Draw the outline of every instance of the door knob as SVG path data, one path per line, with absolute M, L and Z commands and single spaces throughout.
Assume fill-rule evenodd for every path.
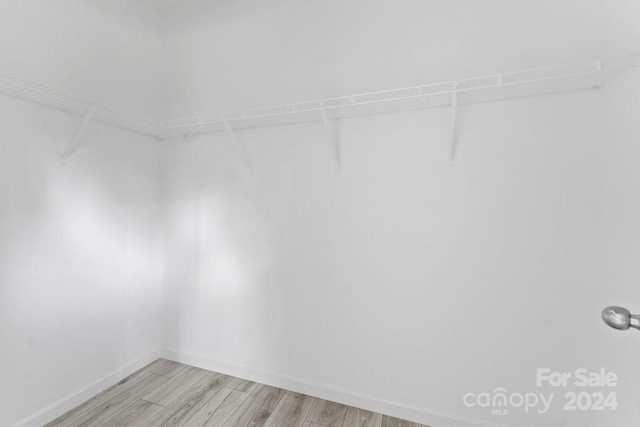
M 626 330 L 632 327 L 640 330 L 640 315 L 632 315 L 627 309 L 616 306 L 611 306 L 606 308 L 602 312 L 602 318 L 606 324 L 615 329 L 622 330 Z

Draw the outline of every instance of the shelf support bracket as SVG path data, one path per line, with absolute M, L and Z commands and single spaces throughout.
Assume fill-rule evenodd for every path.
M 95 112 L 95 106 L 90 106 L 84 116 L 72 139 L 67 146 L 62 155 L 63 163 L 71 157 L 71 156 L 79 146 L 81 142 L 82 137 L 85 132 L 87 127 Z
M 191 133 L 187 132 L 181 135 L 181 137 L 183 142 L 188 144 L 192 142 L 192 137 Z
M 342 167 L 342 162 L 340 145 L 339 141 L 334 132 L 334 128 L 332 127 L 326 110 L 322 109 L 321 112 L 322 118 L 327 135 L 330 143 L 334 149 L 334 153 L 337 166 L 337 170 L 340 171 Z
M 254 168 L 252 160 L 246 148 L 242 142 L 238 138 L 233 128 L 225 118 L 222 123 L 226 131 L 232 139 L 235 144 L 242 159 L 246 166 L 253 175 L 254 173 Z
M 452 93 L 451 105 L 450 128 L 450 160 L 452 164 L 455 157 L 456 152 L 457 128 L 457 120 L 458 98 L 458 94 L 457 90 L 459 85 L 456 82 L 454 85 L 454 89 Z

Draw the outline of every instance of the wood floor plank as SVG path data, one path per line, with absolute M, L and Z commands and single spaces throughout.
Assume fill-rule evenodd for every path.
M 78 425 L 81 427 L 98 427 L 108 422 L 118 414 L 139 400 L 140 398 L 156 388 L 167 382 L 167 378 L 151 373 L 144 375 L 148 377 L 148 381 L 142 383 L 137 387 L 133 388 L 127 392 L 106 402 L 91 413 L 91 417 L 87 420 Z
M 210 419 L 227 398 L 234 390 L 223 388 L 211 399 L 190 418 L 183 425 L 183 427 L 188 426 L 196 426 L 201 427 Z
M 85 412 L 79 417 L 61 424 L 61 426 L 68 427 L 85 427 L 96 426 L 108 421 L 115 415 L 137 401 L 143 396 L 167 381 L 169 379 L 150 373 L 143 375 L 140 380 L 124 391 L 115 395 L 108 399 L 102 399 L 98 405 L 90 410 Z
M 340 404 L 201 369 L 163 359 L 158 359 L 48 424 L 44 427 L 426 427 L 419 424 Z
M 147 373 L 123 383 L 117 385 L 98 395 L 89 401 L 77 408 L 49 423 L 44 427 L 73 427 L 83 425 L 95 418 L 105 413 L 111 414 L 114 407 L 121 409 L 131 404 L 147 393 L 167 380 L 168 379 L 151 373 Z
M 202 378 L 208 371 L 193 367 L 187 366 L 186 368 L 180 371 L 173 377 L 168 379 L 164 384 L 142 397 L 145 400 L 165 407 L 172 403 L 175 399 L 187 390 Z
M 131 374 L 126 378 L 131 379 L 135 377 L 142 376 L 143 374 L 151 372 L 152 370 L 156 368 L 160 365 L 164 363 L 165 359 L 156 359 L 156 360 L 150 363 Z
M 81 414 L 97 406 L 105 399 L 109 398 L 127 388 L 132 385 L 131 384 L 141 380 L 139 378 L 135 379 L 132 377 L 128 377 L 117 383 L 93 397 L 71 410 L 45 425 L 44 427 L 51 427 L 60 426 L 64 423 L 69 422 L 73 419 L 78 417 Z
M 382 414 L 376 413 L 358 408 L 352 407 L 348 407 L 344 422 L 342 427 L 382 427 Z
M 165 409 L 163 407 L 141 399 L 140 399 L 122 411 L 103 424 L 101 424 L 101 427 L 141 427 L 163 410 Z
M 197 413 L 202 407 L 219 393 L 229 381 L 231 378 L 225 375 L 212 372 L 207 372 L 204 376 L 175 399 L 160 413 L 149 422 L 149 426 L 168 427 L 181 426 Z
M 251 381 L 238 378 L 233 378 L 228 385 L 228 388 L 242 392 L 251 394 L 257 387 L 259 384 Z
M 305 421 L 311 409 L 315 402 L 315 398 L 301 394 L 287 391 L 282 398 L 263 427 L 303 427 Z
M 208 402 L 191 418 L 182 427 L 222 427 L 231 416 L 249 396 L 249 394 L 226 388 L 219 392 Z
M 327 427 L 341 427 L 346 415 L 348 407 L 344 405 L 334 402 L 318 399 L 317 398 L 307 418 L 307 421 Z
M 157 359 L 162 363 L 159 363 L 149 371 L 159 375 L 171 378 L 175 376 L 188 366 L 186 365 L 172 361 L 164 359 Z
M 388 416 L 384 415 L 382 419 L 382 427 L 423 427 L 421 424 L 408 421 Z
M 269 417 L 279 402 L 285 392 L 284 390 L 260 384 L 249 397 L 245 400 L 224 425 L 226 427 L 262 427 Z

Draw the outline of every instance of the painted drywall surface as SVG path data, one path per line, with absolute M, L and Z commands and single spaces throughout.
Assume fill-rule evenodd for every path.
M 165 146 L 163 157 L 166 247 L 165 272 L 170 300 L 166 346 L 183 351 L 340 387 L 397 402 L 511 426 L 543 426 L 628 425 L 640 416 L 636 379 L 640 373 L 634 361 L 640 345 L 634 336 L 609 329 L 600 320 L 600 310 L 610 304 L 632 304 L 639 299 L 640 206 L 635 185 L 638 181 L 638 122 L 633 113 L 640 107 L 637 72 L 613 80 L 604 90 L 465 107 L 460 110 L 459 149 L 453 166 L 448 161 L 448 111 L 442 110 L 347 120 L 340 123 L 344 168 L 337 173 L 330 145 L 320 124 L 239 132 L 257 166 L 255 175 L 249 175 L 226 135 L 202 136 L 190 144 Z M 566 371 L 604 368 L 619 374 L 617 412 L 563 412 L 564 392 L 578 389 L 539 389 L 536 385 L 536 368 Z M 548 414 L 524 414 L 516 409 L 507 417 L 492 416 L 489 408 L 465 408 L 462 399 L 466 392 L 491 392 L 500 386 L 512 392 L 556 392 L 554 403 Z
M 391 89 L 538 67 L 619 54 L 635 53 L 640 45 L 640 5 L 634 0 L 542 0 L 533 2 L 504 0 L 477 1 L 471 0 L 436 1 L 424 0 L 273 0 L 262 2 L 247 0 L 181 0 L 166 2 L 164 11 L 170 74 L 168 84 L 172 99 L 170 114 L 175 117 L 230 111 Z
M 3 120 L 0 154 L 0 361 L 5 368 L 0 383 L 0 425 L 11 425 L 160 347 L 161 276 L 160 255 L 161 238 L 158 223 L 159 168 L 155 141 L 91 122 L 76 154 L 63 167 L 59 156 L 74 134 L 81 118 L 2 97 L 0 103 Z M 163 79 L 162 44 L 151 2 L 46 1 L 30 0 L 16 2 L 0 1 L 0 69 L 133 113 L 159 117 L 166 103 L 160 90 Z
M 462 108 L 460 112 L 460 147 L 454 166 L 448 165 L 448 114 L 446 110 L 344 121 L 340 125 L 345 170 L 337 174 L 331 149 L 320 124 L 240 132 L 258 166 L 255 176 L 248 175 L 226 135 L 202 136 L 191 145 L 168 146 L 163 156 L 166 247 L 165 278 L 169 297 L 166 344 L 171 348 L 348 389 L 389 400 L 513 426 L 628 425 L 639 418 L 633 382 L 639 376 L 631 355 L 637 350 L 634 339 L 605 328 L 598 315 L 605 305 L 637 301 L 637 205 L 633 183 L 638 181 L 635 142 L 639 128 L 632 114 L 638 107 L 637 79 L 628 78 L 603 91 Z M 629 1 L 467 2 L 380 1 L 266 2 L 224 1 L 215 3 L 196 1 L 166 3 L 167 22 L 172 116 L 219 112 L 394 88 L 634 52 L 640 40 L 638 3 Z M 536 368 L 597 369 L 604 366 L 620 374 L 618 412 L 562 412 L 565 390 L 556 391 L 555 405 L 547 415 L 492 416 L 485 408 L 466 408 L 461 401 L 465 392 L 490 392 L 501 386 L 509 392 L 536 392 Z
M 156 141 L 95 123 L 90 125 L 79 149 L 64 166 L 59 157 L 80 122 L 77 117 L 0 96 L 0 110 L 3 117 L 2 136 L 0 144 L 0 363 L 4 367 L 0 383 L 0 425 L 9 426 L 160 347 L 161 291 L 158 166 Z
M 23 0 L 18 2 L 10 1 L 0 1 L 0 70 L 18 75 L 106 105 L 130 113 L 160 120 L 165 117 L 166 98 L 163 89 L 167 59 L 164 53 L 164 43 L 160 32 L 158 16 L 154 7 L 156 0 L 130 1 L 126 0 L 104 1 L 64 0 L 55 1 L 39 0 Z

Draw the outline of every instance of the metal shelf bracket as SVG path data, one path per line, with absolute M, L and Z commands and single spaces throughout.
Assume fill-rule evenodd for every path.
M 82 136 L 84 135 L 85 131 L 95 112 L 95 106 L 90 106 L 84 116 L 72 139 L 67 146 L 62 155 L 62 161 L 66 162 L 77 149 L 81 143 Z
M 242 142 L 238 138 L 233 128 L 227 120 L 225 120 L 222 122 L 226 131 L 232 139 L 235 144 L 242 159 L 246 166 L 253 175 L 254 173 L 254 166 L 251 158 L 246 148 Z
M 181 135 L 181 137 L 183 142 L 188 144 L 192 142 L 192 134 L 189 132 L 187 132 Z
M 341 148 L 339 141 L 335 133 L 335 129 L 331 124 L 327 111 L 323 109 L 320 111 L 326 132 L 330 143 L 334 150 L 334 154 L 337 167 L 337 169 L 339 172 L 342 168 Z

